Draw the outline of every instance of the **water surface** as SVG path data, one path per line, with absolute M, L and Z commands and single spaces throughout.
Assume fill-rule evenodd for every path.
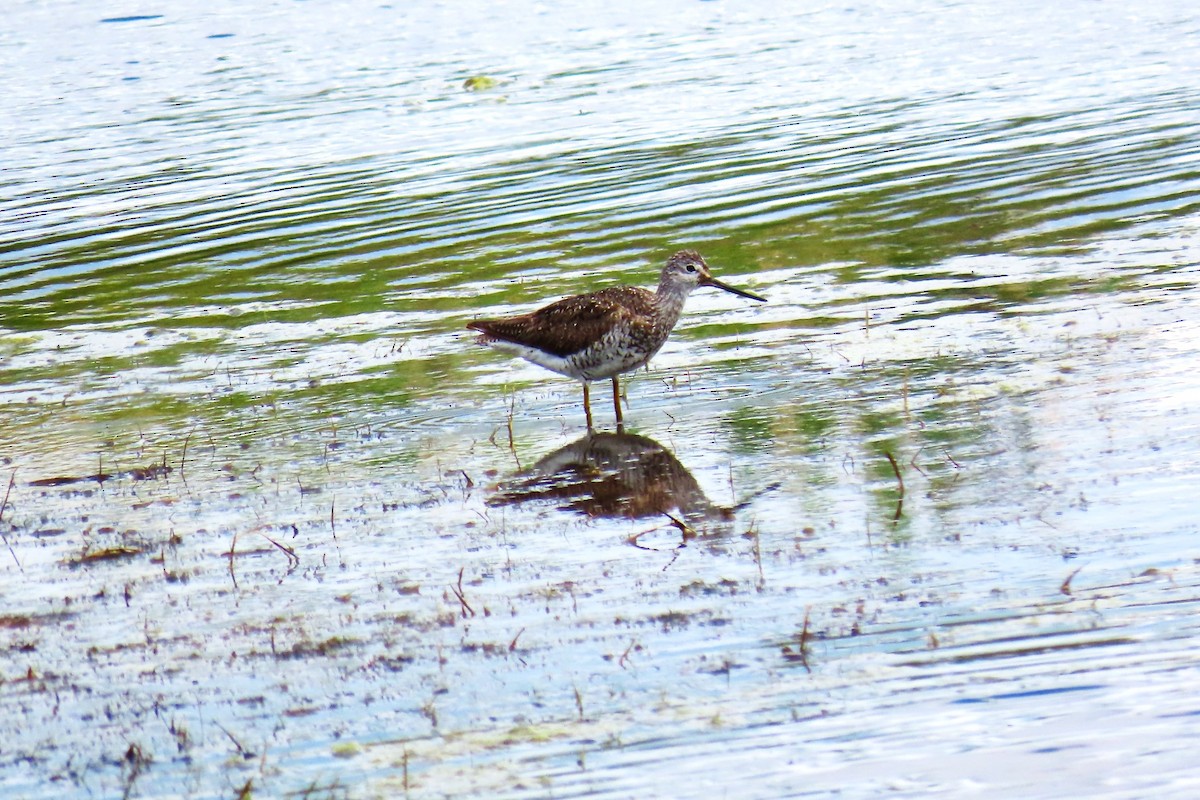
M 7 498 L 0 511 L 0 701 L 4 704 L 0 783 L 13 796 L 488 796 L 1109 796 L 1189 796 L 1195 792 L 1195 607 L 1200 579 L 1192 486 L 1200 464 L 1197 286 L 1200 168 L 1196 39 L 1200 15 L 1180 4 L 1013 6 L 904 2 L 763 9 L 721 2 L 577 7 L 278 3 L 249 15 L 239 5 L 109 11 L 19 3 L 0 38 L 9 119 L 0 192 L 0 452 Z M 630 436 L 585 438 L 577 385 L 474 345 L 464 323 L 617 282 L 651 285 L 663 260 L 681 247 L 701 249 L 719 277 L 769 297 L 768 305 L 700 291 L 651 369 L 626 381 Z M 496 85 L 472 92 L 463 83 L 481 74 Z

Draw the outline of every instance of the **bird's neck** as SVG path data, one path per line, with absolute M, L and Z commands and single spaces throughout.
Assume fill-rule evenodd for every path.
M 670 327 L 674 326 L 681 314 L 685 302 L 691 291 L 692 287 L 666 281 L 661 281 L 655 295 L 655 302 L 659 315 Z

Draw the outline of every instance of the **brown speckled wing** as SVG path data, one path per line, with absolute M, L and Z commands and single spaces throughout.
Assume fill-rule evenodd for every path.
M 649 291 L 634 287 L 614 287 L 593 293 L 564 298 L 529 314 L 497 319 L 473 321 L 466 326 L 494 338 L 536 348 L 560 357 L 572 355 L 592 344 L 617 325 L 649 312 L 654 295 Z

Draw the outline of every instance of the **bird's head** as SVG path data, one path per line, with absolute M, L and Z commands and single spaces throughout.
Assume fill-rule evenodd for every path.
M 682 250 L 671 256 L 664 268 L 660 280 L 661 285 L 686 292 L 701 286 L 712 286 L 737 295 L 762 302 L 766 302 L 765 298 L 747 291 L 733 287 L 713 277 L 709 267 L 701 255 L 693 250 Z

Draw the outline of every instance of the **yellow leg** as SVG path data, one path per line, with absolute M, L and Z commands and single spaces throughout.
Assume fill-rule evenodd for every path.
M 590 406 L 590 401 L 589 386 L 586 380 L 583 384 L 583 399 L 587 428 L 590 432 L 593 428 L 593 421 Z
M 613 399 L 616 423 L 618 432 L 623 432 L 623 416 L 622 412 L 620 392 L 618 376 L 612 376 Z

